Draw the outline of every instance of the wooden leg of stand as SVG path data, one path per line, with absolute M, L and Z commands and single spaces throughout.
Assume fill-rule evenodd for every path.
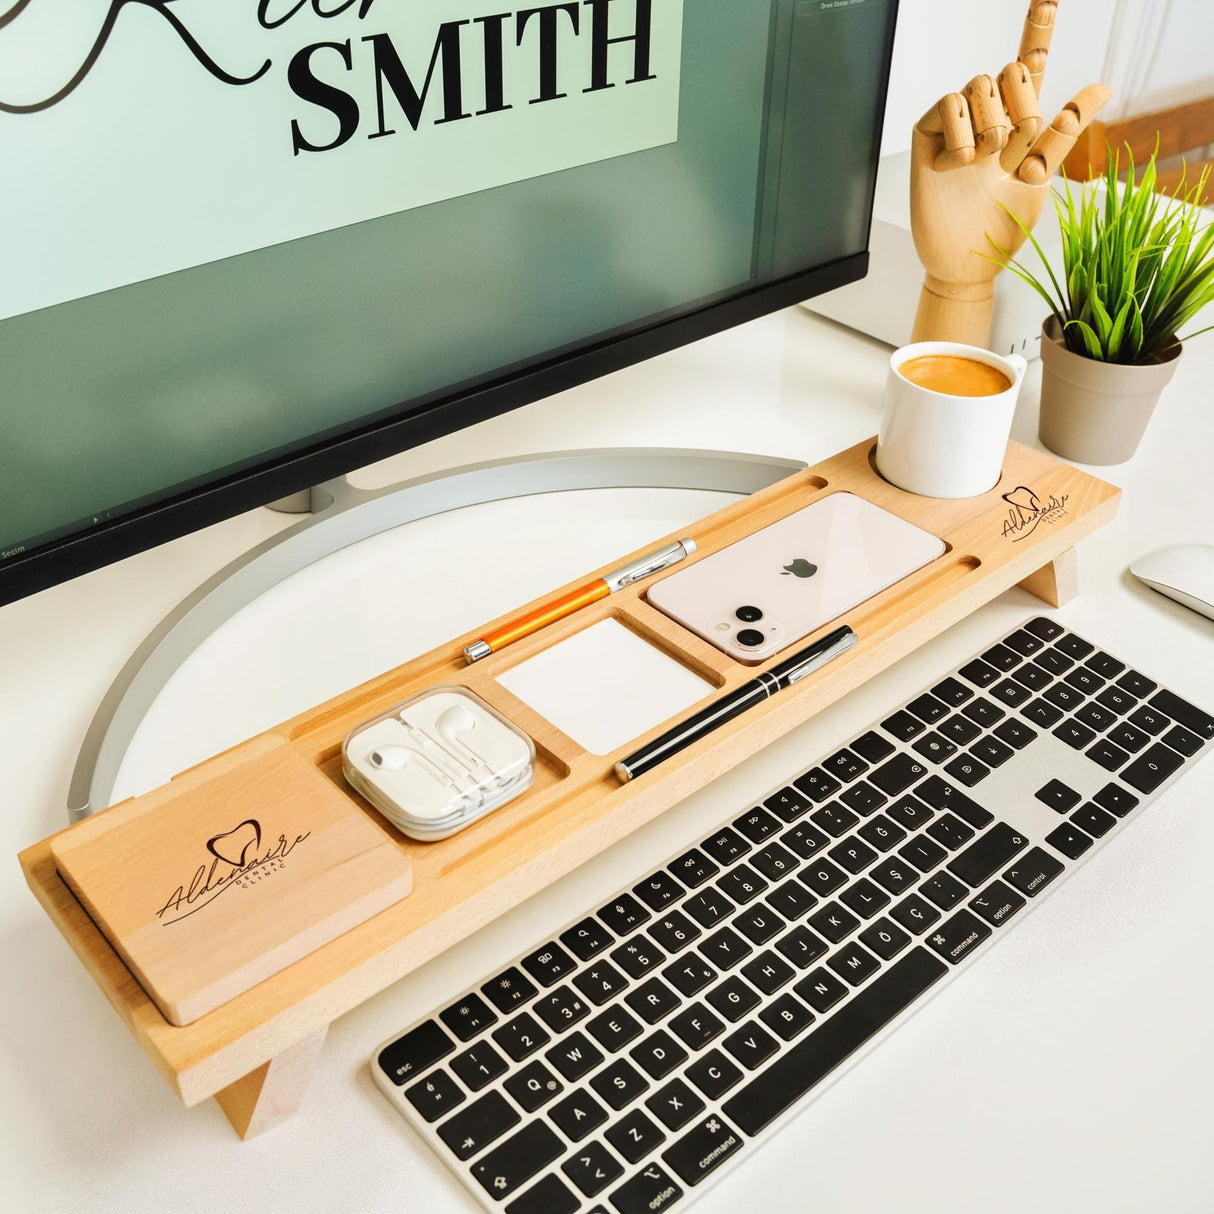
M 293 1046 L 216 1095 L 216 1100 L 241 1138 L 246 1139 L 262 1133 L 295 1114 L 301 1105 L 327 1032 L 327 1026 Z
M 1076 549 L 1070 548 L 1063 552 L 1054 560 L 1020 582 L 1019 586 L 1054 607 L 1060 607 L 1074 598 L 1078 592 L 1078 566 Z

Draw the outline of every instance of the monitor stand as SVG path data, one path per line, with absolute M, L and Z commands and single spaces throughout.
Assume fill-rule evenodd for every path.
M 342 477 L 280 502 L 278 508 L 308 516 L 227 565 L 177 605 L 146 638 L 116 677 L 94 715 L 77 758 L 68 793 L 68 817 L 74 822 L 110 805 L 113 791 L 126 751 L 152 702 L 183 662 L 220 625 L 280 581 L 329 554 L 391 528 L 462 507 L 533 494 L 598 488 L 672 488 L 749 494 L 805 468 L 804 462 L 729 452 L 655 448 L 624 448 L 550 453 L 471 465 L 373 490 L 360 489 Z

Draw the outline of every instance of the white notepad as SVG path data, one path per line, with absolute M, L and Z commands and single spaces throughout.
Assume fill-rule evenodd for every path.
M 527 660 L 498 677 L 498 682 L 590 753 L 604 756 L 708 697 L 714 686 L 614 620 L 604 620 Z

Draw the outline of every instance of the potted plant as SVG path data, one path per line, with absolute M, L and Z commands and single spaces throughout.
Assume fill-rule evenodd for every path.
M 1210 172 L 1208 165 L 1191 189 L 1183 178 L 1171 197 L 1157 193 L 1156 158 L 1153 154 L 1137 184 L 1132 156 L 1125 182 L 1118 181 L 1118 157 L 1113 155 L 1105 177 L 1081 185 L 1077 203 L 1070 184 L 1053 196 L 1062 234 L 1062 283 L 1029 229 L 1015 214 L 1046 269 L 1048 285 L 1000 248 L 1001 262 L 1042 295 L 1052 313 L 1043 324 L 1041 353 L 1043 365 L 1039 435 L 1043 444 L 1063 457 L 1082 463 L 1102 465 L 1124 462 L 1134 454 L 1162 391 L 1172 377 L 1183 347 L 1177 332 L 1214 298 L 1214 225 L 1204 223 L 1200 204 Z

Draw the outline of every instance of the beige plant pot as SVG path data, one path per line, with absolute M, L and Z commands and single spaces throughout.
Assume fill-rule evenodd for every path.
M 1043 325 L 1041 352 L 1043 367 L 1039 429 L 1041 443 L 1062 457 L 1083 464 L 1106 465 L 1122 463 L 1134 456 L 1160 395 L 1174 374 L 1183 347 L 1177 340 L 1157 362 L 1138 365 L 1110 364 L 1078 355 L 1065 348 L 1057 319 L 1051 315 Z

